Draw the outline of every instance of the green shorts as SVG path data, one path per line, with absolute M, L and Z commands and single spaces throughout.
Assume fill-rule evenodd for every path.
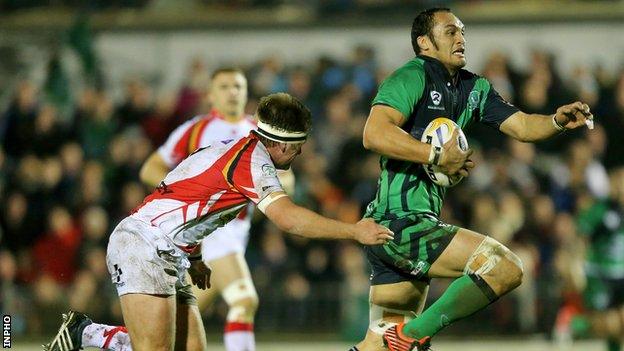
M 446 248 L 460 228 L 445 223 L 430 215 L 423 214 L 421 215 L 412 215 L 402 218 L 387 220 L 379 220 L 378 223 L 392 230 L 395 236 L 393 241 L 383 245 L 369 246 L 365 248 L 367 257 L 372 270 L 370 279 L 372 285 L 386 284 L 416 280 L 429 281 L 427 274 L 431 266 Z

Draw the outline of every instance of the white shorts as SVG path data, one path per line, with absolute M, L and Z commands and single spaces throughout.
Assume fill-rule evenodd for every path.
M 196 303 L 185 274 L 186 270 L 189 266 L 188 260 L 181 250 L 165 239 L 159 229 L 133 217 L 127 217 L 116 227 L 110 237 L 107 252 L 107 266 L 113 282 L 117 289 L 119 296 L 132 293 L 156 295 L 176 295 L 178 302 L 189 305 Z
M 212 261 L 233 253 L 240 253 L 244 255 L 249 238 L 250 220 L 237 218 L 211 233 L 202 240 L 202 259 L 205 261 Z

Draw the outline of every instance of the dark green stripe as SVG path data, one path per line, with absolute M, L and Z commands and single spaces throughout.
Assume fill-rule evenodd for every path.
M 431 181 L 426 181 L 425 184 L 426 190 L 425 188 L 428 198 L 431 210 L 435 209 L 434 204 L 433 194 L 432 190 L 434 185 L 433 184 Z
M 387 163 L 387 159 L 383 156 L 380 161 L 381 165 L 382 172 L 380 177 L 379 190 L 379 196 L 377 199 L 378 203 L 377 204 L 378 208 L 375 210 L 378 212 L 385 213 L 388 209 L 388 204 L 389 182 L 389 176 L 387 168 L 386 170 Z
M 395 211 L 400 208 L 401 208 L 402 204 L 402 196 L 399 195 L 402 188 L 404 182 L 407 177 L 404 173 L 394 173 L 395 175 L 392 180 L 390 184 L 390 192 L 389 203 L 390 209 Z
M 411 172 L 408 172 L 406 177 L 402 185 L 401 192 L 402 208 L 404 212 L 409 213 L 412 209 L 410 205 L 413 203 L 414 195 L 413 193 L 414 189 L 418 187 L 419 183 L 418 177 Z M 409 168 L 416 167 L 420 167 L 420 165 L 410 164 Z
M 460 129 L 464 129 L 464 126 L 465 128 L 467 124 L 466 119 L 467 115 L 469 115 L 469 110 L 466 108 L 464 108 L 464 109 L 460 115 L 459 120 L 458 118 L 457 123 L 460 127 Z
M 480 106 L 479 111 L 480 109 L 480 116 L 478 116 L 479 120 L 480 121 L 483 115 L 485 108 L 485 103 L 486 103 L 491 86 L 487 80 L 483 78 L 477 80 L 476 84 L 479 89 L 483 91 L 483 95 L 481 97 Z

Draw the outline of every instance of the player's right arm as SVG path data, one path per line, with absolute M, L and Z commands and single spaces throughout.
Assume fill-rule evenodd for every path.
M 162 145 L 154 152 L 150 156 L 141 168 L 139 175 L 142 182 L 147 185 L 153 187 L 158 186 L 168 173 L 193 151 L 197 140 L 195 140 L 195 144 L 191 145 L 190 139 L 193 134 L 194 129 L 198 128 L 201 118 L 195 117 L 179 126 L 171 133 L 163 145 Z
M 406 119 L 401 112 L 390 106 L 378 104 L 372 107 L 364 129 L 363 142 L 365 148 L 390 158 L 425 164 L 430 163 L 431 145 L 417 140 L 400 127 Z M 464 176 L 468 175 L 467 169 L 474 165 L 467 159 L 473 151 L 463 152 L 457 145 L 457 131 L 454 135 L 443 147 L 443 151 L 438 164 L 444 173 L 452 175 L 458 173 Z
M 276 192 L 269 195 L 273 199 L 264 199 L 270 203 L 264 207 L 260 202 L 259 207 L 271 221 L 277 225 L 283 231 L 313 239 L 352 239 L 366 245 L 373 245 L 384 244 L 393 239 L 393 233 L 387 228 L 377 224 L 373 221 L 369 219 L 360 220 L 357 224 L 350 224 L 328 218 L 320 215 L 303 207 L 294 204 L 284 192 Z
M 392 107 L 385 105 L 379 104 L 372 107 L 364 128 L 363 137 L 363 144 L 365 148 L 393 159 L 409 161 L 424 164 L 428 163 L 431 145 L 422 142 L 414 138 L 408 133 L 400 128 L 406 119 L 401 112 Z
M 147 160 L 143 165 L 139 173 L 140 179 L 143 183 L 151 187 L 156 187 L 163 180 L 170 170 L 169 166 L 158 152 L 153 152 Z

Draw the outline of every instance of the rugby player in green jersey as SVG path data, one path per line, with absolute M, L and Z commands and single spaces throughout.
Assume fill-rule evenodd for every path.
M 518 140 L 529 142 L 539 141 L 568 130 L 584 126 L 593 127 L 593 117 L 587 105 L 579 102 L 561 106 L 550 116 L 523 113 L 502 99 L 486 79 L 462 69 L 466 65 L 464 25 L 448 8 L 434 8 L 422 12 L 414 19 L 411 35 L 415 57 L 390 75 L 381 85 L 373 102 L 364 132 L 364 147 L 381 154 L 381 171 L 376 198 L 368 206 L 366 216 L 394 231 L 395 237 L 391 243 L 366 248 L 366 254 L 372 268 L 370 298 L 370 324 L 365 339 L 351 349 L 360 351 L 385 350 L 384 346 L 393 351 L 429 350 L 430 339 L 443 328 L 482 309 L 521 284 L 523 272 L 519 258 L 508 249 L 486 235 L 441 222 L 439 216 L 446 189 L 431 182 L 420 165 L 435 163 L 448 175 L 460 174 L 466 177 L 475 164 L 470 160 L 471 151 L 460 151 L 455 136 L 440 149 L 419 141 L 424 129 L 430 121 L 438 117 L 446 117 L 453 120 L 463 129 L 476 122 L 484 123 Z M 422 312 L 430 278 L 456 278 L 442 296 Z
M 578 230 L 587 240 L 587 253 L 585 262 L 586 284 L 584 293 L 585 307 L 589 310 L 587 314 L 579 315 L 572 318 L 570 327 L 573 336 L 580 337 L 590 335 L 607 339 L 608 351 L 620 351 L 624 330 L 624 167 L 610 171 L 610 195 L 608 199 L 597 202 L 581 213 L 578 218 Z

